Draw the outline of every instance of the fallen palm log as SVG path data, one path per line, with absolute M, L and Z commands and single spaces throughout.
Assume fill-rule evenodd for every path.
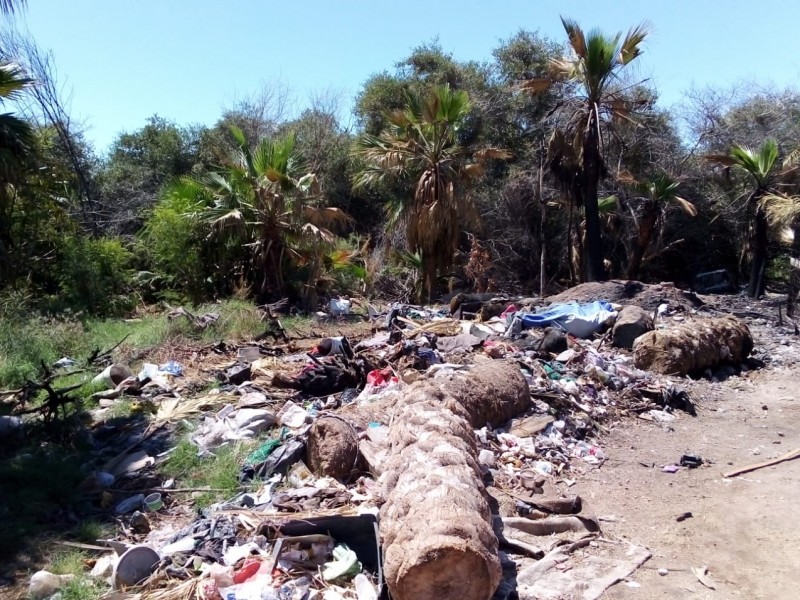
M 663 374 L 683 375 L 713 368 L 725 362 L 740 363 L 745 360 L 753 348 L 753 339 L 748 327 L 743 321 L 731 316 L 721 318 L 685 323 L 671 328 L 648 332 L 638 337 L 633 347 L 634 361 L 637 368 Z
M 450 598 L 462 600 L 486 600 L 492 596 L 501 578 L 501 570 L 497 552 L 498 542 L 492 528 L 491 513 L 477 458 L 477 449 L 473 427 L 494 408 L 508 417 L 501 407 L 515 402 L 517 393 L 503 403 L 492 388 L 484 388 L 485 395 L 475 395 L 475 374 L 440 383 L 435 378 L 412 385 L 395 408 L 389 435 L 389 456 L 382 479 L 385 503 L 381 509 L 381 524 L 384 553 L 384 575 L 392 597 L 398 600 L 415 600 L 421 598 Z M 472 391 L 465 397 L 458 392 Z M 487 383 L 485 371 L 481 383 Z M 508 370 L 495 368 L 495 372 Z
M 399 397 L 411 392 L 414 386 L 423 385 L 442 390 L 449 402 L 457 402 L 465 407 L 469 424 L 475 429 L 488 425 L 497 426 L 526 411 L 531 405 L 529 388 L 518 367 L 512 363 L 501 361 L 493 361 L 476 365 L 468 371 L 443 374 L 431 379 L 421 381 L 402 391 L 367 405 L 350 405 L 318 418 L 309 432 L 307 451 L 307 464 L 317 474 L 345 479 L 360 471 L 369 470 L 378 476 L 381 472 L 364 461 L 359 450 L 359 440 L 372 422 L 388 426 L 396 417 L 395 410 Z

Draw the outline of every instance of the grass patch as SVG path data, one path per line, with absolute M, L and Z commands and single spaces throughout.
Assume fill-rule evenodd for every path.
M 92 520 L 88 520 L 81 523 L 74 529 L 70 533 L 70 537 L 79 542 L 89 544 L 96 544 L 98 540 L 105 539 L 114 534 L 114 528 L 112 525 Z
M 82 551 L 75 549 L 58 550 L 54 555 L 47 570 L 57 575 L 72 574 L 78 576 L 85 574 L 85 561 L 89 558 L 87 554 Z
M 161 468 L 163 475 L 176 479 L 176 488 L 208 488 L 212 490 L 194 499 L 199 508 L 233 497 L 240 489 L 241 485 L 238 478 L 243 460 L 255 446 L 257 442 L 245 441 L 229 444 L 216 449 L 213 456 L 197 456 L 197 447 L 187 439 L 183 439 L 177 445 Z
M 86 576 L 82 576 L 75 579 L 62 588 L 60 595 L 60 600 L 97 600 L 102 597 L 108 592 L 108 587 Z
M 53 557 L 46 570 L 58 575 L 70 574 L 76 576 L 59 591 L 61 600 L 96 600 L 105 594 L 108 590 L 107 586 L 91 578 L 87 573 L 86 562 L 90 557 L 85 553 L 76 549 L 59 550 Z
M 62 357 L 67 356 L 79 361 L 85 360 L 94 349 L 108 350 L 125 338 L 115 353 L 116 359 L 128 359 L 143 349 L 156 348 L 172 341 L 210 343 L 221 340 L 247 340 L 263 332 L 266 327 L 262 320 L 262 313 L 249 301 L 238 299 L 231 299 L 223 302 L 187 308 L 196 315 L 214 311 L 220 315 L 219 320 L 205 329 L 197 329 L 187 318 L 167 319 L 165 312 L 143 314 L 140 318 L 128 320 L 116 319 L 78 321 L 65 318 L 44 317 L 33 314 L 23 305 L 0 303 L 0 389 L 17 388 L 29 379 L 37 379 L 43 363 L 49 366 Z M 67 385 L 82 380 L 92 381 L 93 372 L 60 379 L 58 385 Z M 98 390 L 88 385 L 77 392 L 83 398 Z M 287 319 L 292 324 L 297 318 Z

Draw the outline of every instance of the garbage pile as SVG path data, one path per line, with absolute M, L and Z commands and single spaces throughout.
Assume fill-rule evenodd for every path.
M 370 331 L 357 340 L 343 335 L 318 339 L 306 353 L 288 345 L 266 358 L 264 348 L 237 352 L 236 359 L 218 358 L 215 368 L 220 387 L 193 402 L 182 398 L 173 382 L 185 373 L 179 361 L 145 366 L 138 375 L 109 368 L 101 378 L 115 394 L 150 394 L 162 403 L 153 423 L 164 426 L 200 416 L 189 437 L 199 455 L 213 453 L 222 446 L 249 439 L 255 446 L 240 466 L 241 493 L 199 512 L 189 524 L 161 518 L 180 502 L 171 497 L 170 482 L 158 482 L 159 498 L 138 494 L 113 499 L 126 545 L 97 572 L 117 589 L 137 591 L 139 600 L 197 597 L 212 600 L 287 598 L 380 598 L 388 592 L 397 600 L 427 597 L 489 598 L 495 589 L 524 598 L 561 597 L 587 585 L 584 597 L 599 597 L 608 586 L 631 573 L 650 556 L 642 547 L 606 548 L 595 561 L 587 547 L 600 539 L 600 524 L 581 515 L 585 502 L 568 491 L 582 474 L 606 461 L 601 437 L 627 414 L 666 426 L 683 414 L 696 416 L 695 404 L 675 377 L 740 366 L 754 347 L 748 325 L 734 317 L 715 318 L 688 304 L 663 302 L 650 309 L 599 299 L 548 304 L 536 299 L 502 298 L 477 299 L 463 295 L 448 306 L 436 308 L 396 304 L 381 312 L 371 307 Z M 132 448 L 111 474 L 98 474 L 99 486 L 107 489 L 122 473 L 153 469 L 146 452 Z M 516 591 L 502 576 L 517 564 Z M 553 565 L 573 560 L 570 576 Z M 658 353 L 672 357 L 655 366 Z

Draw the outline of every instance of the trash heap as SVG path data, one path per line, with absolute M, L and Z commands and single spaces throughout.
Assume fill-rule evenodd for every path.
M 564 597 L 583 589 L 594 599 L 650 557 L 642 547 L 602 544 L 599 522 L 584 516 L 585 502 L 569 491 L 583 472 L 603 464 L 602 436 L 626 414 L 661 424 L 696 413 L 693 401 L 672 375 L 697 374 L 723 365 L 737 369 L 754 347 L 748 326 L 733 317 L 711 318 L 694 308 L 663 302 L 647 309 L 604 301 L 545 303 L 535 299 L 503 298 L 475 299 L 463 294 L 443 309 L 395 304 L 383 312 L 373 308 L 361 339 L 343 336 L 321 338 L 305 353 L 287 343 L 285 351 L 238 349 L 235 361 L 220 357 L 214 364 L 221 388 L 189 402 L 176 393 L 171 379 L 182 376 L 178 362 L 144 368 L 139 375 L 104 373 L 114 391 L 151 385 L 173 396 L 161 400 L 153 425 L 175 424 L 200 415 L 190 437 L 200 455 L 243 439 L 259 442 L 239 468 L 243 492 L 196 515 L 188 525 L 159 515 L 179 502 L 170 496 L 170 482 L 161 482 L 159 498 L 133 494 L 117 503 L 126 543 L 96 571 L 117 589 L 134 591 L 141 600 L 197 597 L 212 600 L 287 598 L 385 598 L 388 592 L 397 600 L 432 597 L 460 599 Z M 121 472 L 152 467 L 131 447 L 99 485 L 109 487 Z M 554 567 L 572 560 L 571 570 Z

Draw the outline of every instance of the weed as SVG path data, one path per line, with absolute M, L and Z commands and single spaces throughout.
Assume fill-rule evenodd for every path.
M 108 591 L 107 587 L 88 577 L 82 576 L 71 581 L 60 590 L 60 600 L 97 600 L 105 595 Z
M 84 552 L 72 549 L 61 550 L 54 554 L 46 570 L 58 575 L 75 575 L 74 579 L 68 582 L 60 591 L 60 599 L 65 600 L 95 600 L 101 597 L 107 591 L 107 587 L 90 578 L 86 572 L 86 562 L 89 558 Z
M 240 485 L 238 477 L 242 461 L 254 446 L 254 442 L 246 441 L 219 447 L 213 456 L 197 456 L 197 449 L 188 439 L 180 441 L 162 467 L 162 472 L 167 476 L 175 478 L 179 487 L 198 488 L 209 488 L 213 490 L 203 494 L 194 500 L 198 507 L 204 507 L 234 495 L 238 492 Z
M 78 541 L 83 543 L 94 544 L 99 540 L 106 538 L 114 531 L 111 525 L 92 520 L 87 520 L 79 524 L 71 533 L 71 537 L 73 537 Z
M 79 550 L 72 549 L 58 550 L 52 557 L 48 570 L 57 575 L 72 574 L 77 577 L 83 575 L 85 571 L 85 562 L 88 557 L 85 553 Z

